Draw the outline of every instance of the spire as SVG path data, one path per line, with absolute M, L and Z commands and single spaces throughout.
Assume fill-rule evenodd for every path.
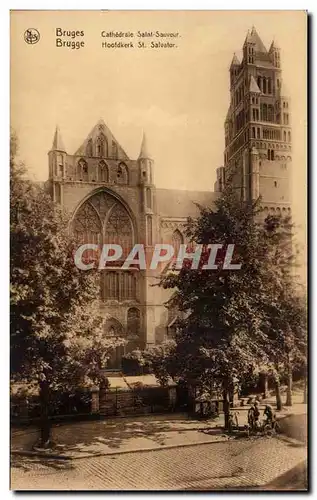
M 230 67 L 238 65 L 240 65 L 240 61 L 238 59 L 236 55 L 236 53 L 234 53 L 232 61 Z
M 245 40 L 244 45 L 248 43 L 254 45 L 255 52 L 259 52 L 266 53 L 267 51 L 254 26 L 253 26 L 251 31 L 250 33 L 249 29 Z
M 257 84 L 257 83 L 254 78 L 252 74 L 251 76 L 250 81 L 249 91 L 255 93 L 261 93 L 261 92 Z
M 66 152 L 66 150 L 62 139 L 61 134 L 59 127 L 60 126 L 56 126 L 53 142 L 51 150 L 54 151 L 54 150 L 57 151 Z
M 269 53 L 271 53 L 275 50 L 279 50 L 279 47 L 275 40 L 276 39 L 273 39 L 269 50 Z
M 143 131 L 143 135 L 139 157 L 138 159 L 150 159 L 151 157 L 148 151 L 147 144 L 146 136 L 144 132 Z

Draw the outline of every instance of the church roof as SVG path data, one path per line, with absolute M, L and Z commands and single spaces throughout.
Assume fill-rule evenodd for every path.
M 143 135 L 140 152 L 139 157 L 139 159 L 151 158 L 150 154 L 149 154 L 147 145 L 147 141 L 145 133 L 143 133 Z
M 230 67 L 236 65 L 240 65 L 240 62 L 235 53 L 234 53 L 232 61 Z
M 53 151 L 57 151 L 66 152 L 65 146 L 64 145 L 59 127 L 60 126 L 56 126 L 53 142 L 51 150 Z
M 199 211 L 195 203 L 205 206 L 212 206 L 217 196 L 217 194 L 211 191 L 189 191 L 185 190 L 163 189 L 158 188 L 156 191 L 156 195 L 157 211 L 161 217 L 182 218 L 186 218 L 189 216 L 197 216 Z
M 250 80 L 250 82 L 249 91 L 252 92 L 257 93 L 261 93 L 261 92 L 257 84 L 257 83 L 254 78 L 252 74 Z
M 100 119 L 90 132 L 82 144 L 75 153 L 75 155 L 84 156 L 86 155 L 86 148 L 89 140 L 92 139 L 94 142 L 101 134 L 105 136 L 107 140 L 108 148 L 111 148 L 114 142 L 117 146 L 118 156 L 117 154 L 118 159 L 127 160 L 129 159 L 128 155 L 125 152 L 121 146 L 115 138 L 103 119 Z
M 244 44 L 249 43 L 253 44 L 256 52 L 266 53 L 267 51 L 264 45 L 255 28 L 256 27 L 252 27 L 251 33 L 249 30 L 248 32 Z

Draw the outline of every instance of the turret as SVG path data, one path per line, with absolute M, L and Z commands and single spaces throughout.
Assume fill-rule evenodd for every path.
M 149 185 L 153 184 L 153 173 L 152 171 L 153 161 L 148 151 L 147 142 L 145 132 L 143 135 L 140 152 L 138 159 L 139 166 L 140 172 L 140 183 L 145 185 Z
M 250 31 L 248 30 L 246 38 L 243 47 L 243 60 L 245 64 L 254 64 L 255 51 L 254 42 L 252 39 Z
M 230 79 L 231 85 L 233 84 L 236 77 L 239 71 L 240 66 L 240 62 L 235 53 L 234 53 L 232 61 L 230 67 Z
M 60 130 L 58 126 L 56 126 L 55 134 L 54 135 L 52 147 L 48 154 L 49 154 L 49 178 L 54 179 L 61 179 L 65 178 L 66 172 L 66 155 L 67 157 L 66 149 L 63 142 Z
M 280 49 L 277 45 L 275 41 L 273 40 L 270 47 L 269 51 L 269 55 L 271 60 L 273 64 L 276 68 L 280 68 Z

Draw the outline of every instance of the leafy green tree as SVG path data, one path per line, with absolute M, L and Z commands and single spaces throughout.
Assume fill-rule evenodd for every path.
M 11 174 L 11 191 L 10 201 L 11 219 L 10 223 L 11 253 L 10 257 L 11 275 L 11 373 L 13 381 L 20 381 L 38 386 L 40 395 L 42 420 L 41 427 L 41 445 L 48 445 L 50 438 L 49 411 L 50 394 L 52 390 L 72 390 L 80 385 L 99 383 L 103 378 L 103 371 L 114 348 L 123 343 L 123 339 L 107 337 L 104 331 L 104 320 L 98 312 L 99 288 L 99 277 L 96 271 L 81 271 L 74 265 L 73 254 L 76 247 L 69 234 L 69 219 L 53 202 L 43 189 L 26 178 L 26 170 L 16 162 L 17 141 L 13 135 L 10 160 Z

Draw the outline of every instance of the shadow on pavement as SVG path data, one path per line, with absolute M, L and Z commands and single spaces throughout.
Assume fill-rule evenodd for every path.
M 56 470 L 68 470 L 75 469 L 71 461 L 51 459 L 45 457 L 41 458 L 37 457 L 33 457 L 16 455 L 12 455 L 10 460 L 11 468 L 21 469 L 26 472 L 36 469 L 39 470 L 55 469 Z
M 218 434 L 221 432 L 220 428 L 201 428 L 206 422 L 200 423 L 184 418 L 165 418 L 163 419 L 147 419 L 134 421 L 121 419 L 113 420 L 104 420 L 67 425 L 56 425 L 52 427 L 52 438 L 57 444 L 53 451 L 56 453 L 66 454 L 70 452 L 81 452 L 86 453 L 89 447 L 89 453 L 98 455 L 100 452 L 100 445 L 104 445 L 109 449 L 114 451 L 118 450 L 123 446 L 127 446 L 133 439 L 140 438 L 146 438 L 149 447 L 152 443 L 156 445 L 162 446 L 167 443 L 168 436 L 172 433 L 177 436 L 185 435 L 189 431 L 200 430 L 209 434 L 214 433 Z M 37 441 L 38 433 L 33 430 L 24 435 L 20 433 L 12 437 L 12 447 L 16 449 L 31 450 L 33 444 Z

